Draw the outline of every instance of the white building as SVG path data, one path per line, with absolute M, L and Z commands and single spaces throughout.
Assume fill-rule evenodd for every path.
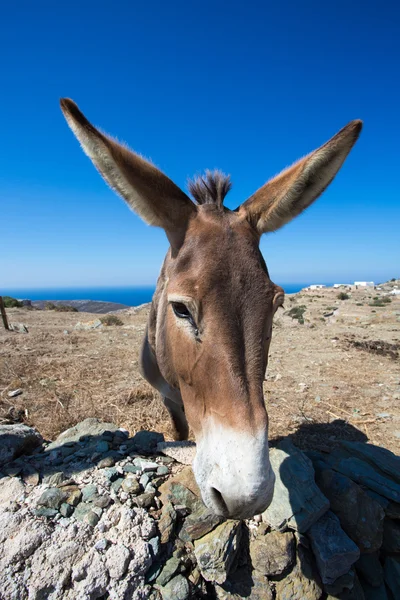
M 354 284 L 355 286 L 364 287 L 375 287 L 375 286 L 374 282 L 370 281 L 371 282 L 363 281 L 355 281 Z
M 326 285 L 322 284 L 312 284 L 314 285 L 310 285 L 308 289 L 310 290 L 314 290 L 319 289 L 326 288 Z
M 333 288 L 337 289 L 340 288 L 347 288 L 345 289 L 352 287 L 348 284 L 344 284 L 338 283 L 333 285 Z

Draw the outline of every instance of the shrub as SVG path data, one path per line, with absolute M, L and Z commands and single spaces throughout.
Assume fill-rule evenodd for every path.
M 23 303 L 16 299 L 8 296 L 3 296 L 3 302 L 5 307 L 7 308 L 22 307 L 23 305 Z
M 374 302 L 370 303 L 369 302 L 369 306 L 378 307 L 384 307 L 385 305 L 385 303 L 380 300 L 375 300 Z
M 356 306 L 363 306 L 363 303 L 356 303 Z
M 300 324 L 304 324 L 304 313 L 306 310 L 306 306 L 304 305 L 299 305 L 299 306 L 291 308 L 290 310 L 285 313 L 293 319 L 297 319 Z
M 387 296 L 384 296 L 381 300 L 382 302 L 387 303 L 387 304 L 392 302 L 391 298 Z
M 59 304 L 55 304 L 52 302 L 46 302 L 45 306 L 45 310 L 53 310 L 57 312 L 78 312 L 78 309 L 70 305 Z
M 101 321 L 103 325 L 110 326 L 114 325 L 118 326 L 122 326 L 123 324 L 122 320 L 118 317 L 116 315 L 112 315 L 108 314 L 103 317 L 101 317 L 100 321 Z
M 346 300 L 350 298 L 350 297 L 347 293 L 343 292 L 340 292 L 337 296 L 338 299 L 341 300 Z

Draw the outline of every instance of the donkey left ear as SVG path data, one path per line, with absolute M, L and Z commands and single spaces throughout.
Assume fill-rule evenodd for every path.
M 248 219 L 259 234 L 276 230 L 283 226 L 309 206 L 326 188 L 331 182 L 339 170 L 357 139 L 362 128 L 362 120 L 353 120 L 325 144 L 268 182 L 257 191 L 245 202 L 239 207 L 239 214 Z

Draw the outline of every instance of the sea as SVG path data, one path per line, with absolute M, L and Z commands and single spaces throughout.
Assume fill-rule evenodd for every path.
M 4 296 L 10 296 L 18 299 L 41 300 L 46 300 L 50 301 L 55 300 L 86 300 L 121 303 L 130 306 L 137 306 L 151 301 L 153 294 L 155 290 L 155 286 L 141 287 L 77 287 L 55 288 L 10 288 L 8 289 L 0 288 L 0 294 Z M 297 293 L 302 289 L 315 282 L 280 284 L 287 294 Z M 331 283 L 324 283 L 328 287 L 334 285 Z

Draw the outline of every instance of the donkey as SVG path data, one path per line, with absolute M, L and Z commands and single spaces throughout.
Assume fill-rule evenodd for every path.
M 269 459 L 268 440 L 268 418 L 263 395 L 263 385 L 271 339 L 273 315 L 284 300 L 284 290 L 270 280 L 267 267 L 259 248 L 261 234 L 277 230 L 303 211 L 322 193 L 337 173 L 357 139 L 362 127 L 362 121 L 353 120 L 325 144 L 265 184 L 234 211 L 224 208 L 223 201 L 231 186 L 230 178 L 217 171 L 196 178 L 188 185 L 195 203 L 165 175 L 152 164 L 96 129 L 85 117 L 71 99 L 61 99 L 61 108 L 68 124 L 86 153 L 105 180 L 146 223 L 163 228 L 170 243 L 158 280 L 141 353 L 141 372 L 145 379 L 159 391 L 170 415 L 176 440 L 187 440 L 190 424 L 198 445 L 193 468 L 205 504 L 216 513 L 226 517 L 249 518 L 264 511 L 272 500 L 275 478 Z

